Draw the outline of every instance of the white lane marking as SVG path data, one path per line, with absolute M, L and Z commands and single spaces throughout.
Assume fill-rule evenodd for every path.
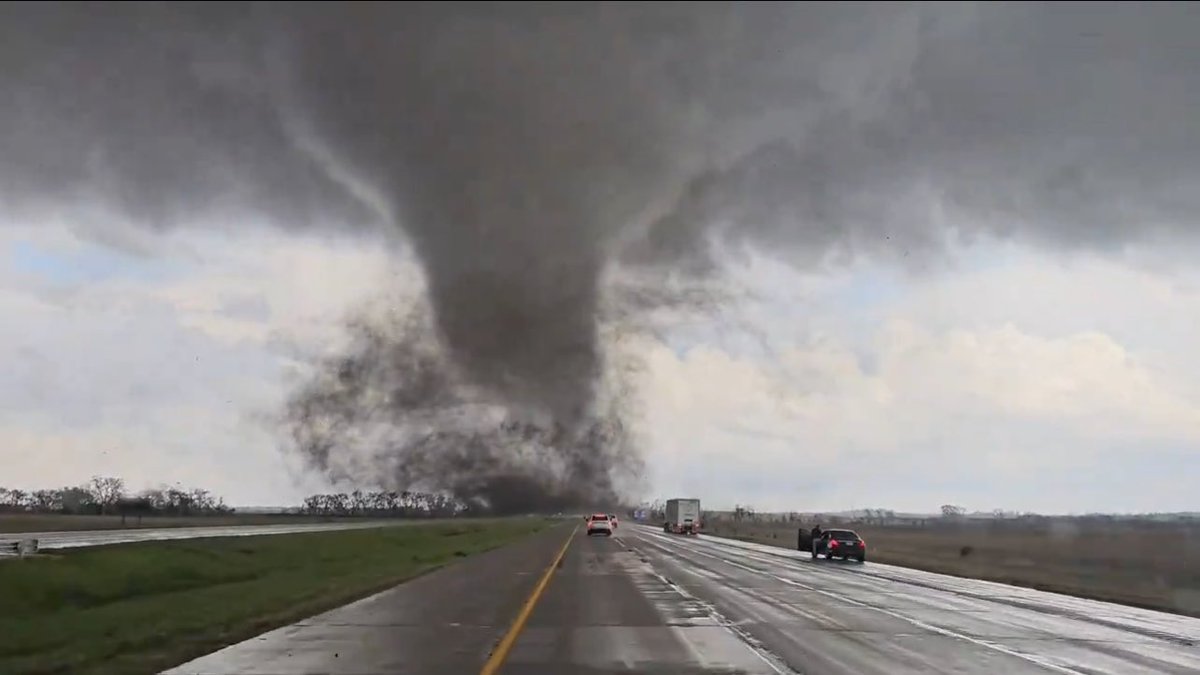
M 760 642 L 749 633 L 736 625 L 721 613 L 711 604 L 693 595 L 669 579 L 652 568 L 653 575 L 676 593 L 689 602 L 704 609 L 712 621 L 729 631 L 757 657 L 773 671 L 779 675 L 802 675 L 782 662 L 763 647 Z
M 1053 671 L 1070 675 L 1086 675 L 1086 673 L 1060 665 L 1037 656 L 1016 651 L 995 642 L 967 635 L 927 623 L 891 610 L 875 606 L 789 579 L 758 568 L 743 565 L 737 562 L 690 547 L 681 547 L 693 553 L 715 559 L 731 566 L 774 579 L 787 585 L 800 588 L 833 598 L 843 603 L 851 604 L 876 611 L 908 623 L 916 627 L 949 637 L 962 640 L 994 651 L 1018 658 Z
M 778 675 L 802 675 L 769 651 L 759 640 L 726 617 L 712 604 L 699 598 L 654 569 L 653 564 L 649 562 L 649 558 L 636 548 L 626 543 L 626 548 L 638 555 L 656 578 L 686 601 L 703 609 L 711 621 L 729 631 L 759 659 Z
M 836 579 L 852 588 L 866 590 L 870 584 L 879 582 L 904 584 L 982 603 L 999 604 L 1009 608 L 1036 613 L 1050 618 L 1084 624 L 1089 631 L 1105 630 L 1124 635 L 1133 634 L 1135 642 L 1142 637 L 1160 640 L 1176 646 L 1194 647 L 1200 639 L 1200 621 L 1181 616 L 982 580 L 945 575 L 877 563 L 873 563 L 869 568 L 832 566 L 812 567 L 812 574 L 839 574 Z M 782 559 L 808 564 L 816 561 L 794 551 L 760 544 L 707 536 L 696 540 L 695 545 L 709 547 L 745 559 L 776 565 Z M 656 532 L 652 536 L 663 537 Z

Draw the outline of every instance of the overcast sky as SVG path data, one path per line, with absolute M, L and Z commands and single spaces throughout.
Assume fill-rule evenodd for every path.
M 30 488 L 76 484 L 96 474 L 123 476 L 133 489 L 165 483 L 203 486 L 240 505 L 291 504 L 329 484 L 301 465 L 275 422 L 316 354 L 337 354 L 346 341 L 346 320 L 365 305 L 424 291 L 476 264 L 519 277 L 519 289 L 556 287 L 541 261 L 557 254 L 579 266 L 601 269 L 618 258 L 656 271 L 700 267 L 744 299 L 613 346 L 638 356 L 636 438 L 648 466 L 637 497 L 698 496 L 711 507 L 806 510 L 876 507 L 932 512 L 942 504 L 1052 512 L 1200 510 L 1200 210 L 1200 20 L 1194 6 L 987 9 L 961 4 L 946 13 L 877 7 L 860 15 L 820 12 L 829 33 L 763 38 L 788 58 L 755 58 L 729 46 L 745 39 L 701 25 L 681 50 L 702 49 L 709 38 L 733 41 L 710 64 L 701 102 L 725 136 L 709 145 L 674 136 L 652 152 L 641 144 L 702 128 L 674 98 L 652 112 L 622 101 L 586 119 L 578 163 L 616 146 L 591 168 L 555 175 L 557 144 L 498 179 L 498 189 L 520 191 L 524 180 L 557 180 L 536 207 L 561 219 L 505 234 L 529 212 L 517 211 L 464 231 L 511 252 L 465 253 L 440 231 L 402 222 L 402 238 L 372 220 L 487 218 L 488 195 L 456 192 L 451 177 L 496 175 L 495 160 L 458 148 L 445 160 L 433 142 L 397 146 L 439 166 L 426 178 L 383 164 L 347 124 L 384 125 L 384 107 L 367 116 L 319 103 L 308 145 L 260 131 L 257 93 L 235 125 L 172 126 L 177 110 L 148 109 L 140 126 L 112 121 L 150 100 L 135 77 L 121 104 L 89 116 L 29 84 L 74 82 L 71 58 L 48 70 L 8 68 L 0 83 L 15 96 L 0 143 L 0 261 L 0 486 Z M 554 401 L 575 379 L 536 380 L 522 351 L 482 352 L 453 332 L 468 323 L 443 325 L 469 373 L 488 383 L 496 361 L 535 383 L 503 393 L 524 407 Z M 465 128 L 478 147 L 501 148 L 525 131 L 497 132 L 463 115 L 429 133 Z M 145 170 L 167 157 L 207 169 L 233 161 L 234 174 L 208 170 L 192 194 L 185 178 Z M 397 216 L 406 184 L 438 195 Z M 525 98 L 490 112 L 525 111 L 554 128 L 544 109 Z M 28 9 L 0 25 L 58 30 Z M 574 229 L 564 221 L 610 200 L 622 203 Z M 236 54 L 215 77 L 244 94 Z M 0 58 L 27 65 L 32 55 L 10 39 Z M 509 306 L 499 290 L 473 294 L 468 304 Z M 585 89 L 599 101 L 621 90 L 621 78 Z M 562 286 L 588 288 L 597 278 L 564 271 Z M 731 62 L 763 80 L 752 85 L 721 70 Z M 613 119 L 648 134 L 604 135 Z M 575 327 L 530 322 L 566 341 Z M 287 165 L 277 144 L 314 160 Z M 766 83 L 772 94 L 759 108 L 746 99 Z M 75 175 L 58 164 L 72 155 L 89 168 Z M 89 106 L 109 96 L 99 88 L 78 95 Z M 235 152 L 243 138 L 257 139 L 253 157 Z M 317 223 L 303 228 L 279 225 L 298 214 Z M 161 203 L 137 192 L 149 180 Z M 554 371 L 582 362 L 550 358 Z M 659 82 L 638 69 L 638 87 Z
M 1194 509 L 1200 441 L 1200 273 L 1109 256 L 1056 257 L 1009 245 L 980 244 L 965 254 L 950 272 L 915 280 L 869 262 L 833 275 L 803 275 L 769 260 L 759 260 L 738 273 L 760 293 L 758 303 L 738 309 L 738 321 L 692 322 L 669 340 L 638 343 L 649 365 L 642 377 L 651 496 L 693 494 L 720 505 L 743 503 L 762 509 L 825 509 L 876 506 L 925 511 L 948 501 L 973 507 L 1062 511 Z M 336 242 L 264 232 L 242 237 L 172 236 L 153 257 L 135 257 L 52 229 L 36 227 L 3 230 L 4 265 L 0 285 L 0 347 L 11 367 L 0 392 L 5 484 L 27 486 L 71 484 L 94 474 L 122 475 L 135 487 L 163 482 L 205 485 L 239 504 L 291 504 L 322 484 L 295 469 L 260 416 L 278 412 L 296 363 L 292 355 L 336 340 L 345 308 L 365 299 L 394 266 L 377 244 Z

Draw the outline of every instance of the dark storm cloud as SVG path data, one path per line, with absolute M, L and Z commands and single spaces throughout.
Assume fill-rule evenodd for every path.
M 428 365 L 448 399 L 437 410 L 460 410 L 465 397 L 474 402 L 473 414 L 431 414 L 424 402 L 437 396 L 393 396 L 403 403 L 384 417 L 404 423 L 375 426 L 388 434 L 372 445 L 386 448 L 404 482 L 438 480 L 461 495 L 478 495 L 497 508 L 510 509 L 544 498 L 551 507 L 566 501 L 612 500 L 611 475 L 635 473 L 635 456 L 628 451 L 628 394 L 603 385 L 610 368 L 597 337 L 603 299 L 600 284 L 616 236 L 681 173 L 679 154 L 700 126 L 676 114 L 692 104 L 691 98 L 710 89 L 699 41 L 720 37 L 724 20 L 739 18 L 730 8 L 683 10 L 606 5 L 470 7 L 356 6 L 350 11 L 320 6 L 288 17 L 280 71 L 319 153 L 351 168 L 353 182 L 383 196 L 423 264 L 441 361 Z M 365 347 L 353 354 L 366 367 L 352 370 L 350 391 L 376 392 L 380 350 Z M 415 328 L 383 324 L 384 344 L 396 349 Z M 465 420 L 487 419 L 482 408 L 498 409 L 503 421 L 480 429 Z M 354 395 L 349 409 L 358 417 L 363 407 Z M 320 436 L 344 444 L 345 433 Z M 413 430 L 431 419 L 426 435 Z M 312 419 L 311 406 L 296 418 Z
M 359 206 L 289 139 L 273 100 L 273 85 L 264 79 L 259 34 L 248 7 L 235 5 L 59 3 L 7 3 L 0 9 L 0 200 L 10 215 L 42 210 L 70 211 L 69 216 L 87 226 L 100 207 L 157 227 L 201 220 L 212 222 L 252 208 L 283 224 L 315 223 Z
M 647 241 L 675 263 L 704 258 L 703 235 L 717 228 L 727 240 L 747 242 L 805 260 L 835 248 L 897 256 L 936 248 L 951 226 L 964 236 L 985 232 L 1056 246 L 1109 248 L 1150 236 L 1196 235 L 1200 200 L 1200 100 L 1200 13 L 1193 5 L 994 5 L 978 7 L 940 23 L 932 18 L 918 22 L 889 79 L 865 96 L 854 96 L 791 135 L 775 137 L 693 178 L 672 210 L 651 226 Z M 854 49 L 834 51 L 853 59 Z
M 357 326 L 358 341 L 293 399 L 291 422 L 300 447 L 318 467 L 337 474 L 359 457 L 399 485 L 441 483 L 462 495 L 522 509 L 530 493 L 554 502 L 608 495 L 611 485 L 581 478 L 630 468 L 627 388 L 613 385 L 598 325 L 674 304 L 704 307 L 724 296 L 654 279 L 707 276 L 722 266 L 713 253 L 750 245 L 807 265 L 831 253 L 895 256 L 938 249 L 950 226 L 964 235 L 985 231 L 1056 245 L 1114 246 L 1146 233 L 1191 232 L 1199 201 L 1200 21 L 1192 5 L 799 5 L 756 3 L 588 4 L 38 4 L 0 7 L 0 204 L 9 214 L 107 214 L 155 226 L 235 223 L 252 216 L 284 227 L 397 228 L 422 262 L 430 304 L 421 322 L 378 315 Z M 643 282 L 606 287 L 616 260 Z

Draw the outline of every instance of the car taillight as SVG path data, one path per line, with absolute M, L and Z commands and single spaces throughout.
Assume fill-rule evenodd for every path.
M 829 547 L 837 547 L 839 544 L 838 540 L 831 540 L 829 545 L 831 546 Z

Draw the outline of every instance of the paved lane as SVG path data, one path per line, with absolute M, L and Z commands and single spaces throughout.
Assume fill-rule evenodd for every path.
M 708 604 L 754 643 L 799 673 L 1006 673 L 1200 673 L 1200 620 L 1029 590 L 867 563 L 812 562 L 806 554 L 717 538 L 668 536 L 652 528 L 626 527 L 623 542 L 673 584 Z
M 0 541 L 17 541 L 25 539 L 38 539 L 39 549 L 58 549 L 86 547 L 122 543 L 214 537 L 257 536 L 338 530 L 364 529 L 444 521 L 425 520 L 415 521 L 379 520 L 381 521 L 366 521 L 275 525 L 260 525 L 104 530 L 16 533 L 0 533 Z
M 507 674 L 703 673 L 740 675 L 919 673 L 1087 674 L 1200 673 L 1200 620 L 1028 590 L 868 563 L 810 562 L 807 554 L 723 539 L 682 537 L 628 524 L 612 538 L 576 536 L 499 672 Z M 477 673 L 520 611 L 568 533 L 564 526 L 517 544 L 464 561 L 384 593 L 228 648 L 171 671 L 169 675 L 226 674 Z
M 576 536 L 562 563 L 501 670 L 506 675 L 542 675 L 622 673 L 687 674 L 717 673 L 770 674 L 790 672 L 786 667 L 749 643 L 712 611 L 711 607 L 665 581 L 643 557 L 631 550 L 621 538 L 622 527 L 614 537 L 588 537 L 582 531 Z
M 470 557 L 379 594 L 240 643 L 167 671 L 163 675 L 385 675 L 465 675 L 479 671 L 571 530 L 557 527 L 508 546 Z

